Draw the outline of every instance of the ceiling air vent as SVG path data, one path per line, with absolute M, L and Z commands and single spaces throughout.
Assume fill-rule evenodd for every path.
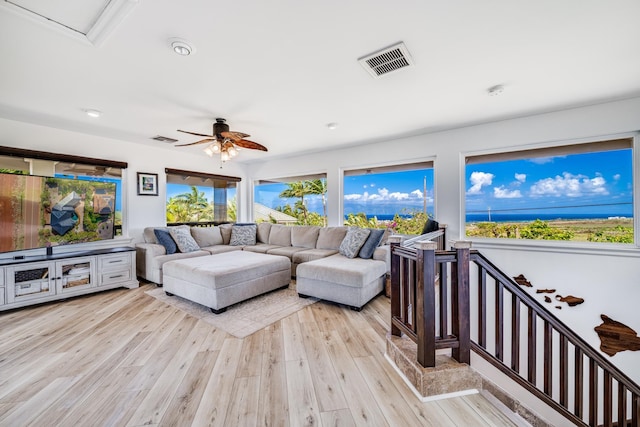
M 358 59 L 360 63 L 373 77 L 377 78 L 381 76 L 401 69 L 409 66 L 413 64 L 411 57 L 403 41 L 394 45 Z
M 171 143 L 179 142 L 177 141 L 179 140 L 168 137 L 157 135 L 159 136 L 152 137 L 151 139 L 162 142 Z

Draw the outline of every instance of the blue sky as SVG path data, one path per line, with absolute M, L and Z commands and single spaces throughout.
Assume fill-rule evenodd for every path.
M 390 215 L 423 209 L 423 184 L 425 175 L 427 179 L 427 208 L 429 212 L 433 212 L 433 169 L 398 172 L 349 176 L 344 178 L 344 214 L 364 212 L 368 215 Z M 292 207 L 296 199 L 281 199 L 277 196 L 288 187 L 284 184 L 269 184 L 256 187 L 254 196 L 256 201 L 272 208 L 289 203 Z M 304 201 L 308 209 L 318 213 L 322 213 L 322 205 L 321 198 L 317 196 L 307 196 Z
M 508 214 L 538 214 L 542 213 L 555 214 L 600 214 L 632 216 L 632 174 L 631 149 L 593 153 L 579 154 L 467 165 L 466 170 L 466 205 L 467 213 L 494 212 Z

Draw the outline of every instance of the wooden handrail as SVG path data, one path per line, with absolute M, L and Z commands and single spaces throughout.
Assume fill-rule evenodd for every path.
M 404 248 L 396 244 L 392 244 L 392 334 L 399 335 L 403 333 L 416 342 L 418 347 L 418 362 L 425 366 L 435 366 L 435 350 L 439 348 L 452 348 L 452 358 L 469 364 L 469 348 L 576 425 L 603 426 L 627 426 L 640 427 L 640 387 L 577 334 L 563 323 L 478 251 L 470 250 L 468 242 L 456 242 L 452 251 L 437 250 L 435 244 L 419 243 L 413 248 Z M 477 301 L 477 307 L 471 307 L 470 300 Z M 412 307 L 420 307 L 419 313 L 413 313 Z M 473 322 L 470 314 L 472 310 L 477 314 Z M 447 324 L 449 310 L 451 314 L 451 325 Z M 470 264 L 475 264 L 476 268 L 470 270 Z

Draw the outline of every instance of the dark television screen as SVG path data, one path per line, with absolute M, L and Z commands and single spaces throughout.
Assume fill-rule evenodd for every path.
M 65 178 L 0 173 L 0 252 L 6 252 L 77 243 L 81 243 L 114 238 L 114 230 L 116 185 L 112 182 L 88 181 Z

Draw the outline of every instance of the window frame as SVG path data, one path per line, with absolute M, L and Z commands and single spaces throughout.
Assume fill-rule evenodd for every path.
M 639 196 L 640 188 L 640 173 L 635 169 L 640 163 L 640 150 L 638 146 L 640 139 L 640 132 L 626 132 L 622 133 L 572 139 L 551 141 L 540 143 L 535 143 L 519 146 L 511 146 L 494 149 L 462 152 L 460 159 L 461 178 L 460 183 L 460 235 L 462 239 L 469 240 L 480 246 L 502 248 L 522 247 L 531 250 L 560 249 L 581 253 L 600 252 L 604 247 L 609 251 L 620 253 L 626 253 L 640 249 L 640 200 Z M 589 146 L 595 147 L 604 144 L 609 147 L 604 150 L 597 150 L 602 152 L 626 148 L 632 150 L 631 155 L 632 181 L 633 243 L 587 242 L 575 241 L 497 238 L 466 236 L 466 224 L 467 208 L 466 203 L 467 183 L 467 165 L 485 163 L 480 159 L 491 159 L 495 161 L 526 159 L 532 158 L 528 153 L 548 152 L 550 156 L 559 156 L 565 154 L 572 154 L 593 153 L 598 151 L 589 150 Z M 618 141 L 629 141 L 626 146 Z

